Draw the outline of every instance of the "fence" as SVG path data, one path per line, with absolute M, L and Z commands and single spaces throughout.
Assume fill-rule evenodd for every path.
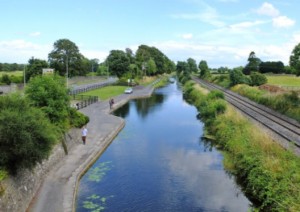
M 75 103 L 72 106 L 77 109 L 80 109 L 86 107 L 91 104 L 96 103 L 94 102 L 98 102 L 98 98 L 99 97 L 95 96 L 82 95 L 73 94 L 69 96 L 71 96 L 71 100 Z
M 113 83 L 111 82 L 107 82 L 103 83 L 102 81 L 102 83 L 87 85 L 85 87 L 81 88 L 76 88 L 70 91 L 69 94 L 72 95 L 80 93 L 85 92 L 99 88 L 110 85 L 111 84 Z

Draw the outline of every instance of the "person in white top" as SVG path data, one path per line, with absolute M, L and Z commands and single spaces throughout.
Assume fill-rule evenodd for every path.
M 84 146 L 86 142 L 86 138 L 88 131 L 86 127 L 87 126 L 83 126 L 82 131 L 82 139 Z

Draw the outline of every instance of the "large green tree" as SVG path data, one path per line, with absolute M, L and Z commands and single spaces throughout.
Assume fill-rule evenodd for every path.
M 243 73 L 246 75 L 250 75 L 251 72 L 258 72 L 259 70 L 259 66 L 261 62 L 261 61 L 257 56 L 256 58 L 255 52 L 251 51 L 253 52 L 250 52 L 248 59 L 248 63 L 247 64 L 243 70 Z
M 200 61 L 198 66 L 200 70 L 200 74 L 199 76 L 204 79 L 205 78 L 209 78 L 211 76 L 207 62 L 204 60 L 202 60 Z
M 130 60 L 125 52 L 121 50 L 112 50 L 106 60 L 106 64 L 109 66 L 109 70 L 110 74 L 115 75 L 120 78 L 122 75 L 129 71 Z
M 188 58 L 187 61 L 190 71 L 190 72 L 195 73 L 199 72 L 198 71 L 196 60 L 195 60 L 192 58 Z
M 280 61 L 275 62 L 273 61 L 268 61 L 264 62 L 261 62 L 259 65 L 259 72 L 262 73 L 274 73 L 276 74 L 283 73 L 285 72 L 285 68 L 283 63 Z
M 82 59 L 83 57 L 80 53 L 78 48 L 76 44 L 71 41 L 67 39 L 59 39 L 53 45 L 54 49 L 49 53 L 48 58 L 50 65 L 50 67 L 55 69 L 61 76 L 68 75 L 67 77 L 72 76 L 79 72 L 77 67 L 82 63 Z
M 40 75 L 42 75 L 42 69 L 44 68 L 48 68 L 49 66 L 47 62 L 47 61 L 39 59 L 33 57 L 29 59 L 28 64 L 25 69 L 25 76 L 26 82 L 32 77 Z
M 150 58 L 147 63 L 147 73 L 150 75 L 155 75 L 157 71 L 157 68 L 155 62 L 152 58 Z
M 25 93 L 30 100 L 33 106 L 40 108 L 47 114 L 51 122 L 61 127 L 62 132 L 66 130 L 69 126 L 69 118 L 70 100 L 67 88 L 66 89 L 64 78 L 57 76 L 38 76 L 33 78 L 30 82 L 26 88 Z
M 31 106 L 24 96 L 14 94 L 12 95 L 0 96 L 0 167 L 4 168 L 12 174 L 17 173 L 19 169 L 27 168 L 31 169 L 39 162 L 48 157 L 51 151 L 52 147 L 58 139 L 58 129 L 55 125 L 51 124 L 49 120 L 41 110 Z
M 154 47 L 150 47 L 146 45 L 140 45 L 137 50 L 135 56 L 136 54 L 136 62 L 139 66 L 141 70 L 144 64 L 148 62 L 151 58 L 153 59 L 156 65 L 157 70 L 157 74 L 160 74 L 167 73 L 171 70 L 167 70 L 172 67 L 170 59 L 165 55 L 158 49 Z
M 300 76 L 300 42 L 299 44 L 295 46 L 290 56 L 290 60 L 289 63 L 291 67 L 295 70 L 297 76 Z

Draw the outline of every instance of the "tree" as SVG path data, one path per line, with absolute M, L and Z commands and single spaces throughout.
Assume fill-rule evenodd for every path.
M 276 74 L 283 73 L 285 72 L 284 65 L 281 61 L 273 62 L 275 61 L 268 61 L 266 62 L 261 62 L 259 65 L 259 72 L 262 73 L 272 73 Z
M 168 68 L 171 62 L 168 57 L 161 52 L 161 51 L 154 47 L 150 47 L 146 45 L 140 45 L 138 48 L 137 52 L 136 50 L 136 62 L 139 66 L 141 69 L 145 62 L 149 61 L 152 58 L 155 62 L 157 70 L 157 74 L 162 74 L 168 72 Z
M 255 52 L 252 51 L 249 55 L 248 59 L 248 63 L 245 67 L 243 71 L 243 72 L 245 75 L 249 75 L 252 71 L 257 72 L 259 71 L 259 65 L 261 62 L 261 60 L 260 59 L 256 57 Z
M 234 70 L 230 71 L 229 77 L 230 75 L 230 85 L 233 86 L 239 84 L 250 84 L 250 79 L 245 76 L 240 69 L 232 69 Z
M 56 124 L 56 125 L 60 126 L 61 130 L 64 131 L 68 128 L 69 122 L 69 115 L 70 101 L 64 78 L 59 76 L 39 76 L 32 79 L 26 88 L 25 93 L 30 100 L 32 105 L 36 107 L 41 108 L 47 115 L 51 122 Z
M 35 76 L 42 75 L 42 69 L 48 67 L 48 63 L 44 60 L 37 59 L 33 57 L 29 59 L 28 64 L 26 67 L 25 72 L 25 76 L 26 82 L 29 81 L 30 78 Z
M 205 60 L 201 60 L 199 63 L 200 74 L 200 78 L 204 78 L 202 79 L 209 78 L 211 76 L 207 63 Z
M 198 71 L 197 65 L 195 60 L 192 58 L 188 58 L 187 62 L 189 67 L 189 71 L 192 73 L 197 73 Z
M 299 76 L 300 76 L 300 42 L 299 44 L 295 46 L 290 56 L 290 60 L 289 63 L 292 68 L 295 69 L 296 75 Z
M 124 51 L 120 50 L 112 50 L 106 60 L 106 62 L 109 66 L 109 70 L 110 74 L 115 75 L 120 78 L 123 74 L 129 71 L 130 60 L 129 59 Z
M 133 52 L 130 48 L 126 48 L 125 50 L 126 54 L 130 61 L 130 64 L 133 64 L 135 62 L 135 58 Z
M 178 73 L 182 72 L 187 74 L 188 72 L 189 74 L 189 67 L 187 63 L 188 62 L 182 61 L 178 61 L 176 66 L 176 70 Z
M 58 128 L 51 124 L 42 111 L 34 107 L 31 107 L 27 100 L 22 96 L 14 94 L 15 95 L 0 96 L 0 156 L 0 167 L 4 167 L 12 174 L 16 174 L 18 170 L 25 168 L 33 168 L 36 164 L 49 156 L 53 145 L 58 140 Z
M 157 73 L 157 68 L 155 62 L 152 58 L 150 58 L 147 63 L 147 71 L 149 75 L 155 75 L 156 71 Z
M 67 39 L 59 39 L 61 40 L 57 40 L 54 44 L 54 49 L 49 53 L 48 58 L 50 65 L 50 67 L 55 69 L 55 71 L 58 71 L 61 76 L 68 75 L 67 77 L 72 76 L 74 76 L 75 70 L 78 70 L 77 67 L 81 62 L 83 56 L 79 53 L 79 50 L 75 43 Z

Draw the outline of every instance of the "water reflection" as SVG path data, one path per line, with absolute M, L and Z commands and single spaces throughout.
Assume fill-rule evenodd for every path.
M 81 180 L 79 191 L 77 211 L 103 210 L 108 211 L 237 211 L 247 211 L 250 203 L 240 191 L 234 180 L 227 175 L 223 168 L 222 161 L 223 157 L 216 149 L 207 142 L 198 138 L 203 135 L 203 124 L 196 118 L 197 112 L 195 108 L 183 101 L 181 92 L 175 83 L 165 88 L 159 89 L 153 97 L 129 102 L 126 106 L 117 110 L 115 114 L 122 116 L 127 120 L 124 128 L 105 152 Z
M 155 110 L 159 110 L 160 107 L 164 101 L 165 97 L 166 96 L 162 94 L 158 94 L 142 100 L 132 100 L 129 104 L 123 105 L 125 106 L 121 108 L 114 112 L 115 115 L 120 117 L 125 118 L 129 115 L 130 109 L 129 111 L 130 105 L 134 104 L 135 105 L 134 107 L 138 115 L 139 115 L 143 118 L 150 114 Z

